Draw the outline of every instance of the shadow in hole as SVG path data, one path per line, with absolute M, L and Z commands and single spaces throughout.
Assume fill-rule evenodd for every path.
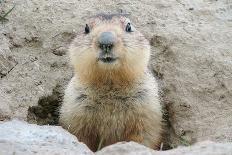
M 63 97 L 63 90 L 61 86 L 59 85 L 57 85 L 53 90 L 52 94 L 48 96 L 42 97 L 39 99 L 38 104 L 37 106 L 30 106 L 28 110 L 27 121 L 31 123 L 35 123 L 41 125 L 48 125 L 46 124 L 53 125 L 58 125 L 59 117 L 59 109 L 61 105 Z

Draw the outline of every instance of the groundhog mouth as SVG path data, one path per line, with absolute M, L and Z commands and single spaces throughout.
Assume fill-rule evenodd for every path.
M 108 52 L 102 51 L 99 53 L 98 59 L 97 57 L 97 60 L 102 62 L 105 63 L 111 63 L 115 62 L 118 58 L 119 57 L 116 57 L 112 51 Z
M 104 63 L 112 63 L 116 61 L 117 59 L 118 58 L 110 57 L 101 57 L 103 58 L 98 58 L 98 61 L 100 61 Z

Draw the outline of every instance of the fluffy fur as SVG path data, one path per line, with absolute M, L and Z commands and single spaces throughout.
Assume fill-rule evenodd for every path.
M 162 116 L 158 93 L 158 87 L 156 81 L 148 71 L 147 67 L 150 54 L 150 47 L 148 42 L 140 32 L 133 28 L 133 32 L 125 32 L 125 26 L 130 20 L 123 16 L 113 16 L 107 19 L 105 16 L 97 16 L 89 20 L 90 32 L 89 34 L 80 33 L 72 43 L 69 50 L 71 62 L 74 68 L 75 75 L 70 82 L 65 92 L 64 100 L 60 112 L 60 122 L 62 126 L 75 135 L 81 141 L 88 145 L 91 150 L 96 151 L 101 140 L 103 147 L 121 141 L 135 141 L 151 148 L 157 148 L 160 142 L 162 129 Z M 100 34 L 107 31 L 111 32 L 116 36 L 117 41 L 113 49 L 114 53 L 119 59 L 112 63 L 104 63 L 96 60 L 99 54 L 99 48 L 97 44 L 97 40 Z

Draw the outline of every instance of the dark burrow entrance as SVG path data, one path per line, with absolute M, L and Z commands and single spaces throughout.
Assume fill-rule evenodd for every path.
M 42 97 L 39 99 L 38 104 L 37 106 L 33 106 L 28 109 L 27 121 L 31 123 L 35 123 L 41 125 L 58 125 L 59 117 L 59 109 L 61 105 L 63 97 L 63 88 L 61 85 L 57 85 L 53 90 L 51 95 Z

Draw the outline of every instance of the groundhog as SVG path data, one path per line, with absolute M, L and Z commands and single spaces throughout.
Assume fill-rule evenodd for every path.
M 126 16 L 118 14 L 102 14 L 90 18 L 80 34 L 78 34 L 71 44 L 69 50 L 69 54 L 72 65 L 74 69 L 74 76 L 69 83 L 65 92 L 64 99 L 60 112 L 60 124 L 71 133 L 75 135 L 79 141 L 84 142 L 91 150 L 96 151 L 105 146 L 113 144 L 122 141 L 134 141 L 154 149 L 158 148 L 160 144 L 162 128 L 162 116 L 161 107 L 158 94 L 158 86 L 156 81 L 148 69 L 148 65 L 150 54 L 150 46 L 148 41 L 133 25 Z

